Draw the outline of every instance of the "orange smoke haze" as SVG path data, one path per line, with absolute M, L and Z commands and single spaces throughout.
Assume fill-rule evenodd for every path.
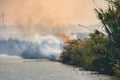
M 85 25 L 96 24 L 97 20 L 94 10 L 94 6 L 95 7 L 92 1 L 93 0 L 0 0 L 0 12 L 4 12 L 5 14 L 5 18 L 6 24 L 12 24 L 23 25 L 25 26 L 37 24 L 53 26 L 63 26 L 69 24 L 76 24 L 80 23 Z M 105 0 L 95 1 L 100 2 L 101 2 L 100 5 Z
M 51 33 L 59 35 L 59 33 L 63 30 L 58 28 L 63 28 L 63 27 L 68 25 L 70 24 L 74 25 L 78 24 L 89 25 L 97 24 L 98 22 L 94 9 L 95 5 L 93 4 L 92 0 L 0 0 L 0 15 L 3 11 L 5 15 L 5 24 L 8 25 L 17 25 L 17 28 L 21 30 L 21 32 L 25 37 L 28 36 L 33 36 L 32 38 L 36 36 L 37 34 L 37 39 L 41 34 L 45 34 L 45 33 L 49 34 Z M 103 0 L 96 0 L 96 3 L 97 1 L 99 5 L 103 6 L 104 4 Z M 61 34 L 67 41 L 71 40 L 71 38 L 70 37 L 63 34 Z M 0 25 L 2 24 L 1 17 L 0 18 Z M 81 31 L 84 32 L 86 31 Z M 10 31 L 9 33 L 11 33 Z M 17 35 L 17 32 L 16 33 Z

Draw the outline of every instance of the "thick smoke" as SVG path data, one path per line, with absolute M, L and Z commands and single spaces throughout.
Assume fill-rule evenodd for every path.
M 24 41 L 20 41 L 16 39 L 17 40 L 13 39 L 5 40 L 0 40 L 0 53 L 3 54 L 3 53 L 6 54 L 13 56 L 21 56 L 22 58 L 33 59 L 39 58 L 42 59 L 42 58 L 47 59 L 52 59 L 56 60 L 58 59 L 60 54 L 62 51 L 62 46 L 59 46 L 63 44 L 62 43 L 60 40 L 53 36 L 46 36 L 44 37 L 37 42 L 36 43 L 34 42 Z
M 56 37 L 59 37 L 59 34 L 65 29 L 62 27 L 57 27 L 59 28 L 52 27 L 46 26 L 48 27 L 41 25 L 36 25 L 28 26 L 31 28 L 27 28 L 26 26 L 26 29 L 22 28 L 21 29 L 19 25 L 19 27 L 15 25 L 11 26 L 0 26 L 0 39 L 3 39 L 8 40 L 10 38 L 22 40 L 35 42 L 39 40 L 40 39 L 45 36 L 52 35 Z
M 6 27 L 7 26 L 10 24 L 17 25 L 15 26 L 17 30 L 16 33 L 15 30 L 12 32 L 7 31 L 7 33 L 3 33 L 7 36 L 11 36 L 10 34 L 12 33 L 16 36 L 13 36 L 18 38 L 19 35 L 20 39 L 31 39 L 35 38 L 33 39 L 38 38 L 42 35 L 52 34 L 56 36 L 58 36 L 63 30 L 62 28 L 66 25 L 71 24 L 75 24 L 80 22 L 79 19 L 81 20 L 83 19 L 84 21 L 85 17 L 89 15 L 85 13 L 87 13 L 89 9 L 88 4 L 85 0 L 85 2 L 81 0 L 46 0 L 11 0 L 13 1 L 5 0 L 0 0 L 0 13 L 4 12 L 5 16 L 4 15 Z M 87 15 L 84 17 L 79 14 L 85 14 Z M 85 11 L 81 11 L 83 7 Z M 0 21 L 1 24 L 2 21 Z M 83 4 L 84 2 L 84 6 Z M 14 31 L 15 33 L 13 33 Z M 1 20 L 1 17 L 0 19 Z
M 31 26 L 32 29 L 28 32 L 23 33 L 19 27 L 13 26 L 8 26 L 0 27 L 0 53 L 2 53 L 10 55 L 15 55 L 20 56 L 24 58 L 37 58 L 54 59 L 58 59 L 60 54 L 61 53 L 63 49 L 62 49 L 64 41 L 69 41 L 73 39 L 81 38 L 82 39 L 88 37 L 90 31 L 87 28 L 86 33 L 78 30 L 85 30 L 85 28 L 81 27 L 78 25 L 69 25 L 68 27 L 62 28 L 54 28 L 48 27 L 37 25 L 35 26 Z
M 0 51 L 1 55 L 2 53 L 14 56 L 21 56 L 23 58 L 30 58 L 28 59 L 35 58 L 40 58 L 51 59 L 55 59 L 55 60 L 59 58 L 60 54 L 63 50 L 62 46 L 63 48 L 64 41 L 69 41 L 73 39 L 82 38 L 80 39 L 87 38 L 89 36 L 89 32 L 90 32 L 87 28 L 87 31 L 85 28 L 78 25 L 69 25 L 68 27 L 62 28 L 61 27 L 57 28 L 46 27 L 44 26 L 37 25 L 35 26 L 31 26 L 32 29 L 28 32 L 23 33 L 23 32 L 19 27 L 13 26 L 8 26 L 0 27 Z M 78 31 L 81 30 L 83 31 L 86 30 L 86 34 L 85 32 Z M 94 29 L 93 30 L 97 27 L 96 26 L 92 28 Z
M 34 46 L 35 45 L 28 47 L 30 48 L 28 48 L 23 52 L 22 57 L 27 58 L 44 58 L 51 59 L 55 59 L 55 60 L 59 58 L 59 56 L 62 51 L 62 45 L 61 47 L 62 43 L 59 39 L 56 38 L 56 37 L 49 35 L 51 36 L 46 36 L 39 40 L 39 42 Z
M 80 23 L 84 24 L 85 23 L 90 24 L 97 20 L 96 19 L 93 11 L 93 6 L 91 1 L 87 0 L 40 0 L 0 0 L 0 13 L 4 12 L 5 25 L 3 27 L 2 18 L 1 16 L 0 19 L 0 25 L 2 24 L 2 26 L 0 26 L 0 52 L 2 54 L 6 54 L 14 56 L 20 56 L 24 58 L 41 58 L 54 59 L 58 59 L 59 56 L 62 51 L 62 45 L 65 39 L 66 40 L 70 40 L 73 38 L 78 38 L 81 33 L 79 32 L 91 32 L 87 30 L 79 27 L 73 26 L 65 28 L 68 24 L 76 24 Z M 83 34 L 82 37 L 87 36 L 88 36 L 88 33 L 87 34 L 85 33 L 85 35 Z M 91 17 L 92 19 L 93 22 L 91 22 Z M 13 26 L 10 25 L 13 24 Z M 63 36 L 62 37 L 62 38 L 59 37 Z M 94 16 L 94 20 L 93 18 Z

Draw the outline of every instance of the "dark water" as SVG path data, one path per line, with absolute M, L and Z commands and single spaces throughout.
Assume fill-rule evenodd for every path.
M 92 75 L 90 71 L 79 71 L 79 69 L 78 68 L 74 68 L 70 66 L 65 65 L 58 62 L 54 62 L 46 60 L 29 60 L 18 58 L 3 58 L 1 59 L 0 57 L 0 80 L 107 80 L 111 77 L 105 75 L 93 74 Z

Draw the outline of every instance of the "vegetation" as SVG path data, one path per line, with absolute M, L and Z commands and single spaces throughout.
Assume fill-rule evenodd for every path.
M 96 30 L 94 33 L 90 34 L 90 38 L 83 40 L 74 40 L 70 41 L 65 44 L 63 53 L 62 53 L 60 58 L 61 62 L 73 65 L 79 66 L 84 68 L 84 69 L 97 71 L 101 73 L 113 75 L 117 77 L 118 78 L 120 78 L 120 0 L 107 0 L 109 4 L 108 9 L 95 9 L 98 15 L 98 17 L 101 21 L 106 31 L 107 35 L 107 36 L 103 34 L 103 33 Z
M 85 45 L 84 41 L 80 40 L 71 40 L 73 41 L 66 42 L 65 47 L 64 45 L 64 50 L 60 58 L 60 60 L 64 63 L 65 63 L 78 66 L 78 67 L 82 65 L 81 62 L 82 64 L 81 60 L 82 62 L 81 58 L 82 60 L 82 50 L 84 43 Z

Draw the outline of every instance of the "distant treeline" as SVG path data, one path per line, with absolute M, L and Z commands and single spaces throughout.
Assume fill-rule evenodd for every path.
M 103 23 L 103 28 L 104 28 L 107 34 L 108 35 L 105 35 L 101 32 L 97 30 L 94 33 L 90 34 L 90 38 L 83 40 L 77 39 L 79 40 L 74 40 L 67 42 L 66 43 L 64 46 L 64 50 L 61 55 L 60 58 L 60 60 L 61 62 L 76 66 L 81 67 L 87 70 L 98 71 L 100 73 L 112 75 L 116 76 L 118 79 L 119 80 L 120 78 L 120 0 L 107 0 L 110 5 L 109 4 L 108 9 L 95 9 L 98 15 L 98 17 L 101 21 L 102 25 Z

